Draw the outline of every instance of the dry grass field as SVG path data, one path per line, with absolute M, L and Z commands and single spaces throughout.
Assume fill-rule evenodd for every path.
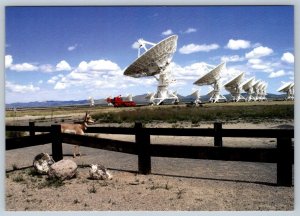
M 152 174 L 148 175 L 137 174 L 137 156 L 85 147 L 81 147 L 82 157 L 72 158 L 72 145 L 63 144 L 64 158 L 74 160 L 79 167 L 77 177 L 63 182 L 47 180 L 46 176 L 37 175 L 32 169 L 32 162 L 35 155 L 42 152 L 51 153 L 51 144 L 7 151 L 5 157 L 6 162 L 5 195 L 6 211 L 54 211 L 58 210 L 89 211 L 124 211 L 137 210 L 152 211 L 156 210 L 165 211 L 268 211 L 272 210 L 289 211 L 294 210 L 294 187 L 276 187 L 276 164 L 186 159 L 152 157 Z M 8 112 L 6 114 L 6 125 L 28 125 L 28 121 L 36 121 L 36 125 L 49 125 L 55 122 L 78 121 L 83 117 L 86 108 L 68 109 L 60 109 L 55 110 L 31 110 L 17 111 L 17 117 Z M 287 116 L 283 117 L 274 116 L 270 118 L 249 120 L 240 119 L 231 119 L 227 116 L 222 120 L 222 115 L 218 116 L 224 123 L 223 128 L 266 128 L 270 129 L 281 128 L 294 128 L 294 122 L 293 117 L 289 117 L 291 109 L 284 110 Z M 99 116 L 94 126 L 122 126 L 133 127 L 133 121 L 116 122 L 103 121 L 101 114 L 114 116 L 121 112 L 133 111 L 137 109 L 147 114 L 147 110 L 159 109 L 155 107 L 123 108 L 112 108 L 97 107 L 88 108 L 94 118 Z M 151 136 L 151 143 L 185 144 L 204 145 L 213 145 L 213 139 L 208 137 Z M 176 120 L 167 122 L 152 119 L 143 121 L 146 127 L 183 127 L 212 128 L 213 120 L 205 121 Z M 248 138 L 224 138 L 224 146 L 267 147 L 272 148 L 276 146 L 276 139 Z M 91 180 L 87 177 L 90 163 L 100 163 L 106 166 L 113 175 L 113 180 Z M 127 135 L 106 135 L 102 134 L 97 136 L 121 140 L 133 141 L 135 137 Z M 233 106 L 229 104 L 208 104 L 203 107 L 198 107 L 199 110 L 215 109 Z M 266 105 L 270 107 L 292 105 L 292 102 L 271 102 Z M 160 106 L 160 110 L 169 110 L 170 106 Z M 262 106 L 253 103 L 253 107 Z

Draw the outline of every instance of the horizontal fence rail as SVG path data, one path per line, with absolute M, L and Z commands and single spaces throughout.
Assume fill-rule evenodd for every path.
M 223 129 L 220 122 L 214 123 L 214 128 L 144 128 L 141 123 L 135 123 L 134 128 L 114 127 L 88 127 L 85 133 L 123 134 L 135 136 L 135 142 L 122 141 L 100 138 L 95 136 L 61 133 L 61 125 L 43 126 L 35 126 L 34 122 L 30 122 L 28 126 L 6 126 L 6 131 L 29 131 L 30 136 L 26 136 L 17 138 L 6 138 L 6 150 L 10 150 L 20 148 L 45 144 L 52 143 L 52 156 L 55 161 L 63 159 L 63 154 L 62 143 L 72 144 L 94 148 L 131 154 L 138 155 L 138 167 L 139 173 L 146 174 L 151 173 L 151 157 L 166 157 L 215 160 L 234 161 L 260 162 L 269 163 L 277 163 L 277 184 L 283 186 L 292 186 L 292 168 L 294 160 L 294 149 L 292 140 L 294 133 L 294 129 Z M 150 135 L 171 136 L 201 136 L 214 138 L 214 146 L 198 146 L 192 145 L 150 144 Z M 222 139 L 224 137 L 267 138 L 277 138 L 277 148 L 224 147 Z M 46 132 L 46 134 L 35 135 L 36 132 Z
M 49 132 L 48 134 L 44 134 L 32 136 L 28 136 L 13 138 L 6 139 L 6 150 L 10 150 L 15 149 L 27 147 L 40 145 L 44 144 L 51 143 L 51 135 Z

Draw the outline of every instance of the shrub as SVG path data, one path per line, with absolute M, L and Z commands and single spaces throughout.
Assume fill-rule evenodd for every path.
M 129 110 L 122 110 L 118 112 L 104 113 L 97 113 L 93 115 L 93 118 L 104 122 L 132 122 L 139 121 L 143 123 L 158 121 L 164 121 L 170 123 L 175 123 L 179 121 L 189 121 L 195 124 L 204 121 L 223 121 L 243 119 L 253 121 L 264 119 L 266 120 L 271 119 L 294 119 L 294 104 L 283 104 L 269 105 L 256 103 L 244 103 L 235 105 L 225 104 L 208 104 L 203 107 L 194 107 L 172 106 L 145 107 L 141 107 Z

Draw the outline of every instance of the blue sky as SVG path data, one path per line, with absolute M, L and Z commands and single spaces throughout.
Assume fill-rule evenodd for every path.
M 268 83 L 267 93 L 277 93 L 277 89 L 285 82 L 294 81 L 294 8 L 290 6 L 176 6 L 136 7 L 6 7 L 5 33 L 6 37 L 5 46 L 5 67 L 6 103 L 53 100 L 75 100 L 86 99 L 90 96 L 98 99 L 121 94 L 125 96 L 129 94 L 137 95 L 156 91 L 157 82 L 153 77 L 136 79 L 124 76 L 122 71 L 137 58 L 137 50 L 133 44 L 140 38 L 156 43 L 169 36 L 174 34 L 178 35 L 177 50 L 173 57 L 172 70 L 176 82 L 169 87 L 182 95 L 189 95 L 198 88 L 202 96 L 210 91 L 210 87 L 199 87 L 191 84 L 207 72 L 207 65 L 217 65 L 226 60 L 226 70 L 222 74 L 222 82 L 224 83 L 241 72 L 245 72 L 245 80 L 253 76 Z

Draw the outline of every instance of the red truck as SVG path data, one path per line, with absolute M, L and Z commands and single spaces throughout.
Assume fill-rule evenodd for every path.
M 129 101 L 124 101 L 121 96 L 116 96 L 118 97 L 114 97 L 113 99 L 109 97 L 106 100 L 109 105 L 111 104 L 115 107 L 135 107 L 136 105 L 137 104 L 133 101 L 127 100 Z

